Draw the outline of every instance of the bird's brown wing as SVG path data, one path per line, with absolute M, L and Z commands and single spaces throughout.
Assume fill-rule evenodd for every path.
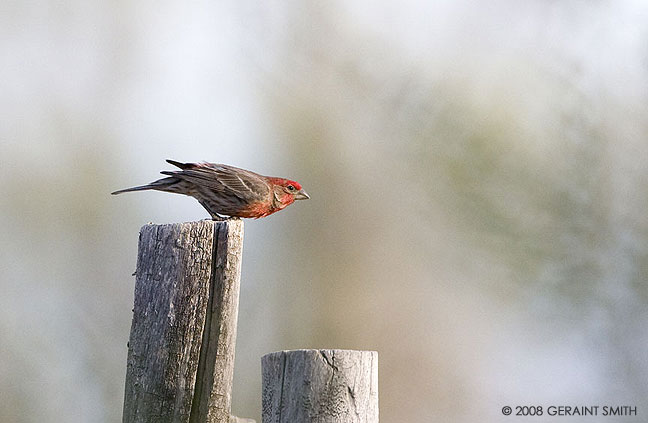
M 186 163 L 184 170 L 173 172 L 162 172 L 165 174 L 173 175 L 189 182 L 198 187 L 207 188 L 224 197 L 236 197 L 243 203 L 250 203 L 258 201 L 262 201 L 268 198 L 270 189 L 267 182 L 263 176 L 247 170 L 227 165 L 211 163 L 199 163 L 190 167 Z

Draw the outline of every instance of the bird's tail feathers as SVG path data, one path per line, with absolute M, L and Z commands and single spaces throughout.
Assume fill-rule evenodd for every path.
M 167 177 L 153 182 L 149 184 L 145 185 L 128 188 L 116 191 L 111 193 L 113 195 L 121 194 L 121 193 L 137 191 L 150 190 L 161 190 L 163 191 L 167 188 L 180 181 L 178 178 L 171 177 Z

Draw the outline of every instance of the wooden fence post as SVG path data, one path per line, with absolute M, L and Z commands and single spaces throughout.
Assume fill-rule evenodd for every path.
M 262 423 L 378 423 L 378 355 L 376 351 L 324 350 L 298 350 L 274 352 L 262 357 Z
M 132 327 L 129 341 L 123 419 L 124 423 L 156 422 L 191 423 L 226 423 L 230 421 L 231 389 L 233 373 L 243 234 L 243 221 L 229 220 L 224 222 L 204 221 L 164 225 L 145 225 L 140 232 Z

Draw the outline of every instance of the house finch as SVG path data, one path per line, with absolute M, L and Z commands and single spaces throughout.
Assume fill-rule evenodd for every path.
M 182 163 L 171 160 L 166 161 L 182 170 L 178 171 L 164 171 L 160 173 L 170 176 L 158 180 L 146 185 L 115 191 L 113 195 L 131 191 L 150 190 L 155 190 L 182 194 L 194 197 L 209 213 L 214 220 L 222 220 L 224 216 L 247 218 L 257 218 L 264 217 L 283 209 L 297 200 L 310 198 L 298 182 L 282 178 L 263 176 L 253 172 L 227 165 L 210 163 Z

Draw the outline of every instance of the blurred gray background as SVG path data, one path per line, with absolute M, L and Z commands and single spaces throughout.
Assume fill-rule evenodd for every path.
M 618 421 L 648 421 L 648 164 L 648 3 L 640 1 L 400 1 L 141 2 L 4 0 L 0 6 L 0 234 L 0 422 L 119 422 L 121 416 L 139 227 L 149 222 L 164 223 L 203 219 L 208 216 L 192 198 L 152 192 L 110 197 L 110 191 L 155 180 L 166 159 L 222 162 L 300 181 L 312 197 L 266 219 L 246 222 L 234 398 L 235 414 L 260 419 L 260 356 L 270 351 L 295 348 L 345 348 L 379 350 L 381 422 L 497 422 L 529 419 L 500 416 L 503 405 L 634 405 L 640 414 Z M 585 421 L 616 421 L 602 416 Z

